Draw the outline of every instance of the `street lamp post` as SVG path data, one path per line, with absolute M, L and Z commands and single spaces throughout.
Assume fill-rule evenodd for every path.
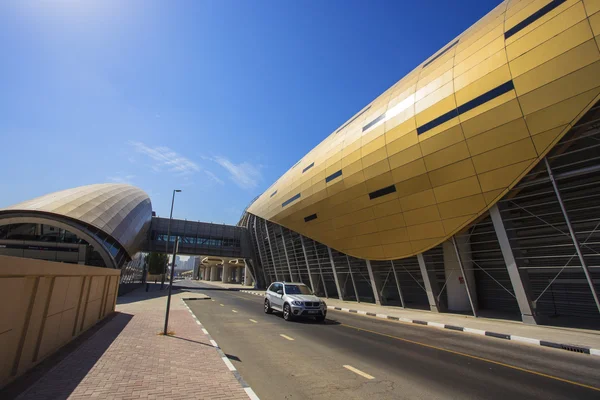
M 172 291 L 173 282 L 174 276 L 175 262 L 177 254 L 179 242 L 179 236 L 177 236 L 175 240 L 173 253 L 171 266 L 170 277 L 170 281 L 168 293 L 166 312 L 165 319 L 164 330 L 163 334 L 168 336 L 168 324 L 170 308 Z
M 175 194 L 176 192 L 180 192 L 182 191 L 177 189 L 173 191 L 171 209 L 170 213 L 170 217 L 168 223 L 168 229 L 167 240 L 165 246 L 165 254 L 169 254 L 168 249 L 168 244 L 170 241 L 170 226 L 172 218 L 174 203 Z M 164 287 L 165 278 L 166 272 L 166 267 L 165 270 L 162 275 L 161 281 L 161 285 L 160 289 L 161 291 Z

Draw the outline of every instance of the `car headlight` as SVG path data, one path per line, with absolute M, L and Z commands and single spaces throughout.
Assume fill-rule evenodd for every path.
M 292 304 L 296 306 L 302 306 L 303 304 L 303 302 L 299 301 L 292 301 Z

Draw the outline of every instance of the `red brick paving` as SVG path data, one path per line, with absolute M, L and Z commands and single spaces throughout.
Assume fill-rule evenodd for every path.
M 19 399 L 86 399 L 90 398 L 111 399 L 249 399 L 240 384 L 221 359 L 191 315 L 180 301 L 181 294 L 173 298 L 168 330 L 175 332 L 171 338 L 160 335 L 164 323 L 165 297 L 145 299 L 143 293 L 139 291 L 124 298 L 140 300 L 117 306 L 118 314 L 88 340 L 58 364 L 20 396 Z

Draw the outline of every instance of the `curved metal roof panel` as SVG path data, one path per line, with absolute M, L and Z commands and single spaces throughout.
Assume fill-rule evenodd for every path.
M 591 0 L 564 0 L 524 1 L 506 0 L 385 92 L 321 142 L 248 207 L 248 212 L 281 225 L 352 256 L 376 260 L 404 258 L 430 249 L 464 229 L 496 203 L 536 165 L 600 97 L 600 8 Z
M 19 211 L 36 212 L 59 215 L 79 221 L 97 228 L 114 239 L 126 250 L 131 258 L 141 247 L 151 223 L 152 213 L 152 207 L 150 199 L 144 191 L 134 186 L 123 184 L 95 184 L 65 190 L 49 194 L 5 208 L 0 209 L 0 213 Z

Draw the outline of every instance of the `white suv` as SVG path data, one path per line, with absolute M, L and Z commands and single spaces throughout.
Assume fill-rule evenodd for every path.
M 296 317 L 314 317 L 319 323 L 325 320 L 327 309 L 326 303 L 313 294 L 310 288 L 303 283 L 283 282 L 275 282 L 270 285 L 265 294 L 264 309 L 265 313 L 270 314 L 274 310 L 282 312 L 285 320 L 289 321 Z

